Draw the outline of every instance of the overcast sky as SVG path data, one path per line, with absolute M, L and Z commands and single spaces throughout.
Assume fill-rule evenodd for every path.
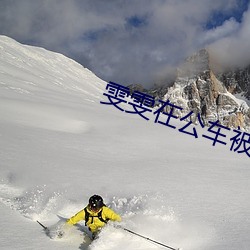
M 22 43 L 39 46 L 62 53 L 76 60 L 106 81 L 113 81 L 125 85 L 133 83 L 141 83 L 147 86 L 166 77 L 168 71 L 182 60 L 199 49 L 210 46 L 219 61 L 226 63 L 250 63 L 250 15 L 249 0 L 0 0 L 0 33 L 13 38 Z

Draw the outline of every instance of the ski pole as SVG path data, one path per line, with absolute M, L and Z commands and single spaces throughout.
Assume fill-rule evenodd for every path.
M 178 248 L 174 248 L 166 245 L 162 243 L 156 241 L 144 236 L 130 230 L 125 228 L 121 228 L 124 230 L 130 233 L 145 239 L 152 242 L 167 248 L 173 250 L 181 250 Z
M 43 227 L 45 229 L 43 230 L 48 230 L 48 228 L 42 224 L 42 223 L 37 220 L 37 223 Z

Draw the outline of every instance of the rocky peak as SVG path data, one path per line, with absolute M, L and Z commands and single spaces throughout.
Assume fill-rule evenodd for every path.
M 215 121 L 219 120 L 221 125 L 231 128 L 239 129 L 238 128 L 249 130 L 250 128 L 250 109 L 246 102 L 250 103 L 250 66 L 244 69 L 231 70 L 221 73 L 216 72 L 216 68 L 213 64 L 208 50 L 203 49 L 189 57 L 178 67 L 176 77 L 172 84 L 160 85 L 155 85 L 149 90 L 144 89 L 142 85 L 131 85 L 129 86 L 132 92 L 135 90 L 142 92 L 154 97 L 156 101 L 161 100 L 165 101 L 169 100 L 173 104 L 183 109 L 181 110 L 175 109 L 174 114 L 180 118 L 185 116 L 193 110 L 193 114 L 187 119 L 198 125 L 198 114 L 200 114 L 204 125 L 210 126 L 209 121 Z M 248 102 L 238 97 L 241 96 L 249 100 Z M 168 106 L 165 111 L 170 112 L 170 106 Z M 234 95 L 237 94 L 238 98 Z
M 232 93 L 235 93 L 236 89 L 241 90 L 245 85 L 249 86 L 249 71 L 245 72 L 241 72 L 221 75 L 221 78 L 217 77 L 211 68 L 209 54 L 208 50 L 202 49 L 197 53 L 186 59 L 184 63 L 177 70 L 178 74 L 176 79 L 172 86 L 169 88 L 164 96 L 163 100 L 168 100 L 173 104 L 182 108 L 182 110 L 176 109 L 174 114 L 179 117 L 183 117 L 192 111 L 193 113 L 189 120 L 196 124 L 198 121 L 198 113 L 201 115 L 204 125 L 209 125 L 208 121 L 215 121 L 219 120 L 222 125 L 232 128 L 238 128 L 238 126 L 246 129 L 250 127 L 250 113 L 248 105 L 242 100 L 237 99 Z M 226 78 L 227 82 L 223 82 L 223 77 Z M 233 91 L 229 91 L 230 88 Z
M 183 64 L 181 64 L 177 70 L 177 77 L 194 77 L 198 75 L 200 75 L 200 76 L 207 73 L 210 69 L 210 67 L 209 62 L 210 62 L 209 58 L 209 54 L 207 50 L 206 49 L 202 49 L 193 55 L 187 58 Z

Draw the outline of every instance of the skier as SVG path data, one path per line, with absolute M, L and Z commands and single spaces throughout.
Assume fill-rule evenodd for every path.
M 89 198 L 89 203 L 86 207 L 70 218 L 67 222 L 67 224 L 71 225 L 75 224 L 81 220 L 85 220 L 85 224 L 89 229 L 92 233 L 92 238 L 94 239 L 97 235 L 101 228 L 104 227 L 106 223 L 110 220 L 119 222 L 121 221 L 121 217 L 109 208 L 105 206 L 105 205 L 101 196 L 98 195 L 94 195 Z

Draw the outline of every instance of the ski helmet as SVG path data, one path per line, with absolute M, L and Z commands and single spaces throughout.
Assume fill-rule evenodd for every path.
M 90 208 L 94 210 L 98 210 L 103 207 L 104 204 L 103 201 L 102 197 L 98 195 L 95 195 L 91 196 L 89 200 L 89 204 Z

